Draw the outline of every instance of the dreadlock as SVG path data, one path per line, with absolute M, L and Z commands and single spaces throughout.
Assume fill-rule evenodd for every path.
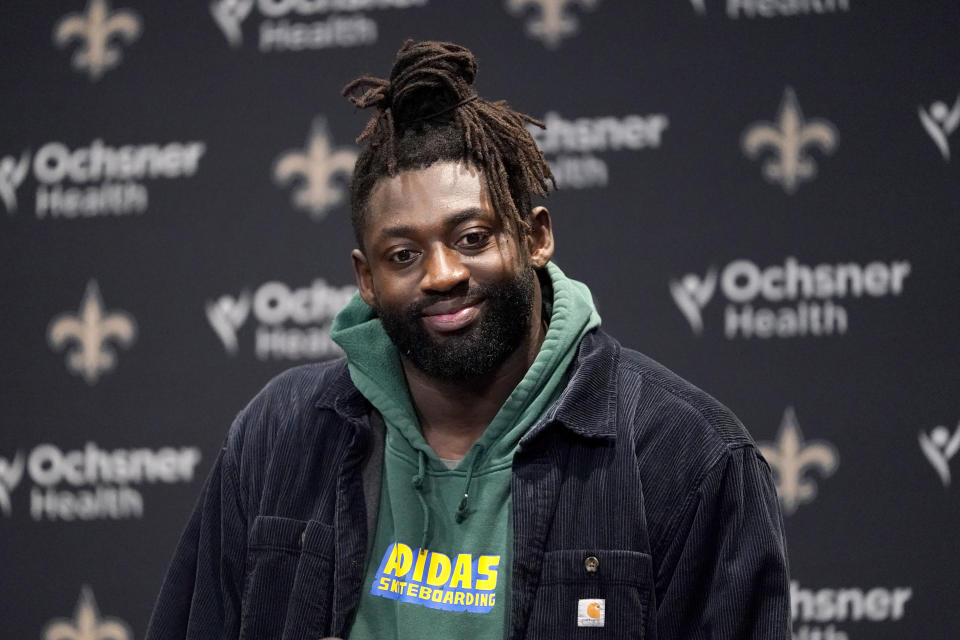
M 547 196 L 549 182 L 556 186 L 552 172 L 525 125 L 529 123 L 545 129 L 540 121 L 511 109 L 505 101 L 490 102 L 479 97 L 472 87 L 478 67 L 473 54 L 462 46 L 445 42 L 407 40 L 398 52 L 389 80 L 365 75 L 344 86 L 343 93 L 358 108 L 376 108 L 356 142 L 365 144 L 355 166 L 351 189 L 351 217 L 358 245 L 363 248 L 363 232 L 369 195 L 378 179 L 395 175 L 400 171 L 422 169 L 440 160 L 467 161 L 480 170 L 495 211 L 519 234 L 529 229 L 528 215 L 531 208 L 531 194 Z

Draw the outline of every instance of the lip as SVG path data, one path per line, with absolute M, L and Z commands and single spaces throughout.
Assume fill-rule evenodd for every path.
M 423 317 L 424 322 L 431 328 L 439 332 L 450 332 L 459 330 L 469 325 L 479 316 L 481 302 L 473 302 L 466 304 L 462 302 L 445 302 L 432 305 L 425 310 Z

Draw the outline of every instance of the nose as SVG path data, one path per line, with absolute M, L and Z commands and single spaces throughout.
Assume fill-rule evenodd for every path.
M 458 285 L 469 280 L 469 271 L 463 263 L 459 252 L 444 245 L 429 250 L 424 263 L 424 271 L 420 287 L 423 292 L 446 292 Z

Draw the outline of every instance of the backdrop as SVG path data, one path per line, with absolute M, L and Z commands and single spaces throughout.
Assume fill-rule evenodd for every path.
M 607 331 L 708 390 L 741 416 L 775 469 L 788 535 L 796 639 L 960 638 L 959 465 L 960 159 L 960 5 L 953 1 L 807 0 L 215 0 L 58 0 L 5 3 L 0 29 L 0 253 L 2 369 L 0 376 L 0 636 L 12 638 L 142 638 L 165 567 L 232 417 L 275 374 L 295 364 L 339 355 L 327 332 L 332 317 L 353 291 L 346 184 L 366 117 L 338 95 L 342 85 L 362 72 L 385 75 L 405 37 L 455 40 L 473 49 L 480 61 L 479 92 L 547 121 L 547 131 L 535 134 L 561 185 L 548 201 L 556 222 L 558 265 L 592 287 Z

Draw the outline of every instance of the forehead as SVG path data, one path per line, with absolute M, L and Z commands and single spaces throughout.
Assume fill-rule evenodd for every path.
M 478 209 L 494 214 L 481 172 L 467 163 L 443 161 L 422 169 L 401 171 L 397 175 L 383 178 L 376 183 L 369 198 L 364 235 L 369 238 L 375 236 L 380 228 L 396 226 L 428 226 L 439 223 L 450 216 L 471 209 Z

